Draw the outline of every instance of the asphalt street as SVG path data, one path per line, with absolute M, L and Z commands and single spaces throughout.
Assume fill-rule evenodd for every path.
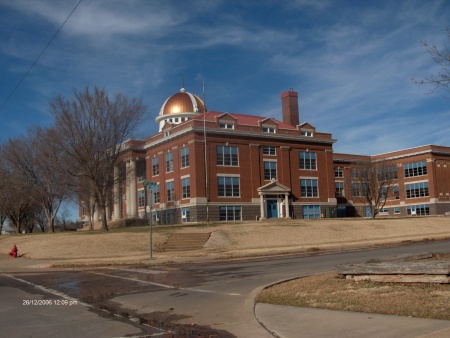
M 450 252 L 450 242 L 441 242 L 432 242 L 362 251 L 247 261 L 186 263 L 175 263 L 168 265 L 139 266 L 96 269 L 65 269 L 55 270 L 29 267 L 33 263 L 25 260 L 0 260 L 0 297 L 2 304 L 0 311 L 0 332 L 6 337 L 119 337 L 124 336 L 209 337 L 273 337 L 256 319 L 254 300 L 257 293 L 268 285 L 289 279 L 332 270 L 339 264 L 363 262 L 367 260 L 408 254 L 412 255 L 429 252 Z M 278 325 L 287 325 L 281 321 Z M 308 326 L 315 324 L 309 321 Z

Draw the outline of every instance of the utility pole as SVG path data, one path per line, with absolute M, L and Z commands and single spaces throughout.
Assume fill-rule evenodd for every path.
M 144 178 L 143 182 L 143 184 L 146 188 L 147 186 L 148 194 L 148 198 L 149 216 L 149 220 L 150 238 L 150 259 L 152 259 L 152 188 L 158 184 L 155 182 L 146 181 Z

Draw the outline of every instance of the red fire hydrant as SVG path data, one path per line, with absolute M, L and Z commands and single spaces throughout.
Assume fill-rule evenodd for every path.
M 9 254 L 12 258 L 16 258 L 18 254 L 18 249 L 16 245 L 14 243 L 14 245 L 9 253 Z

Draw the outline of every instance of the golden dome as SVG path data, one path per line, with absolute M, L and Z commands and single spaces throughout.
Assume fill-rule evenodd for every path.
M 160 111 L 160 116 L 162 115 L 190 113 L 203 113 L 205 110 L 205 106 L 202 100 L 197 96 L 188 92 L 183 88 L 182 88 L 179 93 L 174 94 L 167 99 L 163 105 Z

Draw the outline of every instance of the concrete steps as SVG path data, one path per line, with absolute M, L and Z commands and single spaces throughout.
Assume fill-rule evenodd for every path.
M 170 235 L 166 242 L 162 246 L 160 250 L 165 252 L 174 251 L 187 251 L 198 250 L 202 248 L 210 237 L 210 233 L 175 233 Z

